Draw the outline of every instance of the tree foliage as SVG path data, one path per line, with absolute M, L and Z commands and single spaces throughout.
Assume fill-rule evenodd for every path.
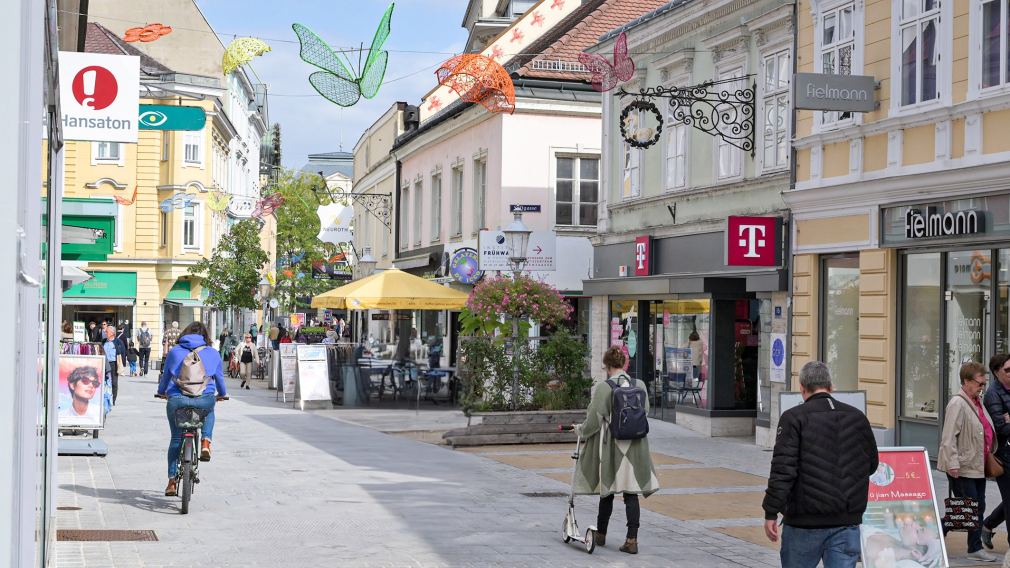
M 267 254 L 261 247 L 259 223 L 254 219 L 246 219 L 232 226 L 228 234 L 221 238 L 214 250 L 210 259 L 204 259 L 190 269 L 190 273 L 203 278 L 202 285 L 209 291 L 208 304 L 220 308 L 239 308 L 254 309 L 258 308 L 256 296 L 258 285 L 262 277 L 262 271 L 269 259 Z
M 299 309 L 297 299 L 314 296 L 334 288 L 335 284 L 329 280 L 314 280 L 312 276 L 313 264 L 327 263 L 337 254 L 343 252 L 334 245 L 321 242 L 317 237 L 320 231 L 320 221 L 316 211 L 320 205 L 331 204 L 330 196 L 324 188 L 324 181 L 317 175 L 290 170 L 283 170 L 278 177 L 275 189 L 283 195 L 286 202 L 274 212 L 277 219 L 277 251 L 278 259 L 277 282 L 274 295 L 283 306 L 290 310 Z

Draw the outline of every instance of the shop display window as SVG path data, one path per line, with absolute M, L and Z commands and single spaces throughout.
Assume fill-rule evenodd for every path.
M 679 299 L 658 301 L 650 303 L 651 315 L 650 361 L 654 364 L 654 376 L 662 380 L 656 382 L 658 390 L 664 387 L 669 396 L 674 396 L 676 403 L 705 407 L 707 399 L 706 386 L 709 375 L 709 351 L 711 320 L 711 308 L 709 299 Z
M 822 263 L 821 284 L 821 357 L 830 370 L 835 390 L 846 391 L 858 390 L 859 316 L 859 256 L 826 257 Z
M 943 301 L 941 274 L 941 253 L 910 254 L 905 257 L 903 289 L 903 318 L 901 412 L 903 417 L 931 420 L 937 420 L 940 404 L 941 350 L 941 308 Z

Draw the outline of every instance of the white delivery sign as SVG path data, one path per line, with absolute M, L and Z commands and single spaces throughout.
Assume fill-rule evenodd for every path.
M 479 256 L 478 261 L 479 269 L 483 271 L 512 271 L 509 261 L 509 248 L 503 231 L 480 231 L 478 245 Z M 530 236 L 526 254 L 527 260 L 522 270 L 528 271 L 547 272 L 556 271 L 556 234 L 552 231 L 533 231 Z
M 61 121 L 65 140 L 76 140 L 136 143 L 138 134 L 139 92 L 139 57 L 134 56 L 71 52 L 59 52 Z

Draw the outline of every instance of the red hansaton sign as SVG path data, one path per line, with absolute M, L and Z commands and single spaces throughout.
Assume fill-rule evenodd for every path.
M 941 515 L 936 503 L 927 450 L 921 448 L 878 448 L 879 466 L 869 479 L 868 504 L 860 526 L 863 566 L 867 568 L 902 566 L 930 568 L 948 565 L 940 523 Z
M 781 262 L 781 229 L 782 219 L 778 217 L 729 216 L 727 220 L 726 244 L 727 248 L 726 261 L 728 266 L 765 266 L 769 267 L 778 266 Z

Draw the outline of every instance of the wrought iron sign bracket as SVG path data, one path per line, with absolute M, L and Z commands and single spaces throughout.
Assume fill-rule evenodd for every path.
M 755 151 L 756 83 L 752 81 L 750 86 L 731 90 L 717 90 L 721 86 L 736 83 L 753 76 L 748 75 L 683 87 L 645 87 L 633 93 L 620 88 L 619 94 L 622 98 L 631 96 L 640 99 L 666 98 L 671 108 L 670 116 L 674 122 L 687 125 L 712 136 L 717 136 L 728 144 L 750 153 L 753 158 Z
M 359 203 L 363 205 L 367 211 L 382 223 L 386 227 L 388 231 L 392 231 L 391 223 L 390 219 L 392 195 L 391 193 L 365 193 L 347 192 L 339 190 L 333 192 L 325 182 L 325 178 L 320 171 L 320 175 L 323 179 L 322 187 L 326 194 L 330 197 L 331 201 L 335 202 L 347 200 L 352 204 Z M 318 191 L 314 189 L 316 191 L 318 200 Z

